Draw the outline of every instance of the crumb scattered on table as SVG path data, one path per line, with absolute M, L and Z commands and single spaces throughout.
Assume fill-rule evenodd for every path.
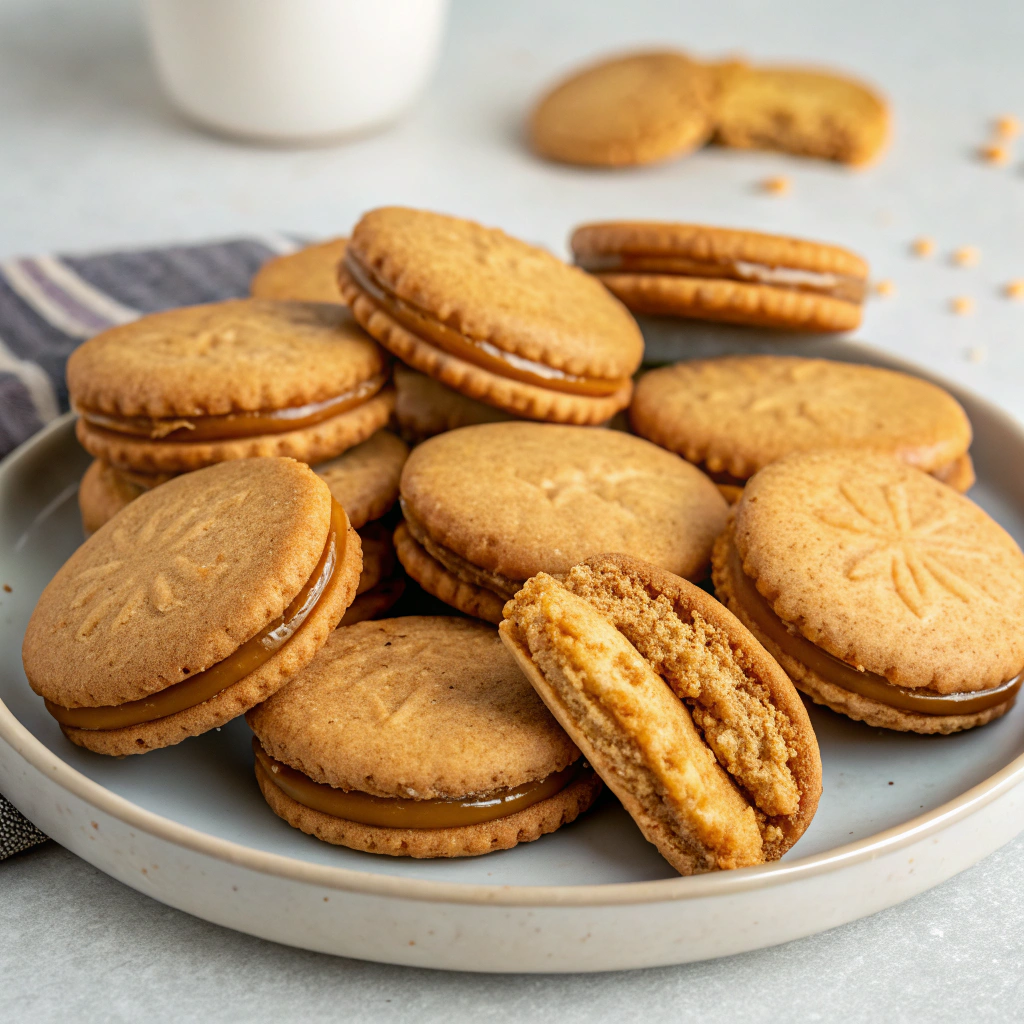
M 8 584 L 4 583 L 6 584 L 3 584 L 3 590 L 8 593 L 12 593 L 12 587 Z
M 1019 301 L 1024 300 L 1024 279 L 1016 279 L 1007 283 L 1004 288 L 1004 296 L 1010 299 Z
M 881 297 L 891 297 L 895 295 L 897 290 L 894 282 L 890 279 L 882 279 L 875 283 L 874 287 L 875 293 Z
M 1010 153 L 1007 147 L 997 144 L 983 145 L 979 150 L 979 157 L 985 162 L 1000 166 L 1004 166 L 1010 162 Z
M 974 300 L 969 297 L 962 296 L 951 299 L 950 307 L 952 312 L 957 315 L 968 315 L 972 313 L 974 309 Z
M 981 363 L 985 361 L 987 357 L 987 349 L 983 346 L 973 346 L 967 350 L 966 355 L 969 362 L 976 363 Z
M 935 248 L 935 243 L 933 239 L 925 235 L 914 240 L 911 247 L 913 253 L 922 258 L 931 256 L 934 252 Z
M 761 190 L 769 194 L 778 195 L 788 194 L 791 189 L 791 182 L 789 178 L 782 176 L 777 176 L 765 179 L 761 183 Z
M 994 130 L 997 137 L 1003 139 L 1011 139 L 1017 136 L 1020 131 L 1020 123 L 1018 119 L 1011 115 L 1004 115 L 997 118 L 994 122 Z
M 963 246 L 954 251 L 952 255 L 952 261 L 955 265 L 965 267 L 974 266 L 978 264 L 980 260 L 980 250 L 975 246 Z

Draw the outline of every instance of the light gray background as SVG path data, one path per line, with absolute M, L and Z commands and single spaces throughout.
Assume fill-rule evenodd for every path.
M 399 201 L 473 216 L 563 252 L 569 228 L 582 220 L 619 216 L 687 219 L 784 231 L 847 244 L 870 258 L 875 276 L 895 281 L 897 296 L 872 302 L 859 336 L 953 377 L 1024 418 L 1024 305 L 1000 297 L 1001 285 L 1024 274 L 1024 139 L 1009 167 L 990 167 L 973 158 L 995 115 L 1010 111 L 1024 119 L 1024 4 L 983 2 L 718 0 L 714 3 L 470 2 L 456 4 L 439 74 L 429 95 L 398 129 L 342 147 L 293 151 L 252 149 L 191 130 L 165 106 L 149 70 L 136 5 L 125 0 L 0 0 L 0 258 L 55 249 L 78 251 L 284 229 L 319 235 L 345 231 L 363 209 Z M 217 928 L 156 904 L 100 874 L 53 844 L 0 865 L 0 1020 L 521 1020 L 887 1021 L 1017 1020 L 1024 1014 L 1024 839 L 938 889 L 868 920 L 783 947 L 717 962 L 617 975 L 549 978 L 456 975 L 365 964 L 290 950 Z M 849 68 L 881 84 L 894 101 L 897 135 L 885 161 L 864 173 L 773 155 L 711 151 L 656 168 L 612 174 L 548 166 L 531 159 L 518 142 L 523 111 L 542 83 L 582 58 L 618 46 L 669 42 L 712 56 L 738 50 L 769 59 L 812 60 Z M 981 248 L 980 266 L 956 269 L 948 259 L 953 248 L 971 244 Z M 939 251 L 930 261 L 911 258 L 908 243 L 921 233 L 934 237 Z M 756 185 L 780 173 L 794 183 L 787 197 L 767 197 Z M 975 299 L 975 315 L 955 318 L 947 307 L 958 294 Z

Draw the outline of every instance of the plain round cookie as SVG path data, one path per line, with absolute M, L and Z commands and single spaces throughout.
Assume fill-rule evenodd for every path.
M 89 465 L 79 485 L 78 500 L 84 532 L 87 537 L 97 530 L 116 514 L 148 489 L 125 477 L 106 462 L 96 459 Z
M 284 612 L 311 575 L 324 550 L 332 515 L 328 487 L 304 465 L 283 458 L 228 463 L 171 480 L 134 501 L 86 541 L 71 557 L 44 590 L 30 620 L 22 648 L 25 671 L 33 690 L 61 707 L 74 708 L 122 704 L 158 693 L 221 661 Z M 361 562 L 358 536 L 347 526 L 346 548 L 333 585 L 295 637 L 262 666 L 205 703 L 141 726 L 111 730 L 65 729 L 73 741 L 107 753 L 131 753 L 183 739 L 236 716 L 269 693 L 313 656 L 354 596 Z
M 395 418 L 402 436 L 411 443 L 416 443 L 439 433 L 478 423 L 505 421 L 513 417 L 507 412 L 464 395 L 425 374 L 414 370 L 401 363 L 396 363 L 393 373 L 395 392 Z
M 408 445 L 389 431 L 382 429 L 373 434 L 369 439 L 349 449 L 337 458 L 314 466 L 314 470 L 328 485 L 334 498 L 345 510 L 353 527 L 359 529 L 369 522 L 381 518 L 391 509 L 398 497 L 400 474 L 409 453 Z
M 262 793 L 273 811 L 292 826 L 323 841 L 370 853 L 418 858 L 450 858 L 480 855 L 510 848 L 524 842 L 531 842 L 573 821 L 591 806 L 601 790 L 601 780 L 592 772 L 586 772 L 556 794 L 518 812 L 482 824 L 440 829 L 413 829 L 373 827 L 347 820 L 309 808 L 290 797 L 274 784 L 261 764 L 256 762 L 256 777 Z
M 1009 534 L 977 505 L 931 477 L 886 456 L 832 450 L 793 455 L 767 467 L 748 482 L 735 513 L 734 539 L 743 570 L 780 618 L 821 649 L 844 662 L 882 676 L 895 685 L 944 694 L 993 688 L 1018 674 L 1024 664 L 1024 555 Z
M 292 685 L 248 714 L 247 721 L 268 754 L 320 783 L 379 796 L 421 799 L 456 798 L 534 782 L 562 770 L 579 757 L 578 750 L 555 722 L 505 650 L 495 628 L 465 618 L 412 616 L 365 622 L 336 630 L 319 656 Z
M 645 164 L 690 152 L 709 140 L 713 127 L 711 105 L 712 78 L 706 69 L 676 51 L 649 51 L 603 59 L 573 73 L 544 95 L 531 113 L 528 130 L 531 147 L 542 157 L 567 163 L 611 167 Z
M 431 539 L 485 572 L 521 582 L 541 570 L 557 573 L 600 551 L 619 551 L 641 557 L 679 575 L 700 578 L 709 565 L 711 542 L 725 525 L 727 505 L 709 478 L 685 461 L 637 437 L 617 431 L 522 422 L 476 425 L 436 436 L 414 449 L 402 472 L 401 493 L 407 520 L 411 515 Z
M 740 481 L 789 453 L 817 448 L 834 447 L 888 452 L 929 473 L 949 466 L 966 454 L 972 439 L 971 424 L 959 403 L 942 388 L 906 374 L 870 366 L 788 356 L 753 355 L 689 361 L 652 370 L 638 380 L 630 410 L 631 425 L 638 434 L 714 473 L 727 473 Z
M 611 554 L 575 567 L 560 581 L 543 573 L 530 580 L 507 606 L 500 635 L 550 709 L 659 851 L 683 874 L 750 865 L 779 858 L 800 837 L 813 817 L 821 790 L 821 763 L 816 741 L 801 700 L 786 675 L 733 615 L 697 587 L 636 559 Z
M 852 78 L 825 71 L 793 67 L 751 67 L 734 62 L 718 69 L 714 109 L 715 141 L 730 147 L 782 150 L 794 154 L 829 159 L 857 166 L 872 162 L 884 148 L 889 134 L 889 111 L 885 100 L 873 88 Z
M 253 298 L 287 301 L 341 303 L 342 299 L 337 282 L 337 267 L 345 252 L 348 238 L 338 237 L 303 247 L 295 252 L 277 256 L 264 263 L 254 276 L 250 284 L 250 293 Z
M 379 347 L 355 324 L 347 310 L 337 305 L 240 299 L 155 313 L 98 334 L 74 350 L 67 363 L 67 383 L 73 406 L 117 417 L 189 417 L 289 408 L 322 401 L 348 392 L 386 369 L 386 360 Z

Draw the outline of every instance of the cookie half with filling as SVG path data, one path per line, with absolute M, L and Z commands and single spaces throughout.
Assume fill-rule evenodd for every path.
M 291 825 L 326 842 L 372 853 L 420 858 L 477 856 L 532 841 L 567 824 L 590 807 L 602 787 L 599 779 L 546 709 L 503 646 L 494 627 L 464 619 L 416 616 L 365 622 L 336 630 L 318 657 L 291 684 L 246 715 L 254 737 L 256 779 L 271 809 Z

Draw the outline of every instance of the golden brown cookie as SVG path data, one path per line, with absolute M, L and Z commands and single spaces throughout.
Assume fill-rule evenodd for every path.
M 342 303 L 337 282 L 337 267 L 344 255 L 348 239 L 339 237 L 304 247 L 295 252 L 269 259 L 255 274 L 250 285 L 250 293 L 253 298 L 262 299 L 324 303 Z
M 889 132 L 889 112 L 885 99 L 869 86 L 854 79 L 826 71 L 793 67 L 750 67 L 736 62 L 718 68 L 714 107 L 715 141 L 731 147 L 781 150 L 798 155 L 824 158 L 852 165 L 864 165 L 874 160 L 885 146 Z
M 825 332 L 846 331 L 859 326 L 869 267 L 862 257 L 836 246 L 779 235 L 682 223 L 622 221 L 587 224 L 574 231 L 571 245 L 577 265 L 598 277 L 625 305 L 637 312 L 801 331 Z
M 506 608 L 500 634 L 546 704 L 659 851 L 682 874 L 741 867 L 779 859 L 807 829 L 821 793 L 821 764 L 817 743 L 801 699 L 782 670 L 740 622 L 708 594 L 676 576 L 629 556 L 607 555 L 573 567 L 561 582 L 543 573 L 528 581 Z
M 572 164 L 619 167 L 651 163 L 690 152 L 708 141 L 713 131 L 712 108 L 713 76 L 705 67 L 674 51 L 649 51 L 607 58 L 574 72 L 543 96 L 531 114 L 529 126 L 530 143 L 539 156 Z
M 871 366 L 789 356 L 751 355 L 683 362 L 653 370 L 639 379 L 630 411 L 632 427 L 638 434 L 694 462 L 723 484 L 741 483 L 765 466 L 790 453 L 818 448 L 839 448 L 887 452 L 963 491 L 974 482 L 968 451 L 972 438 L 971 424 L 959 403 L 942 388 L 907 374 Z
M 324 483 L 306 466 L 288 459 L 256 459 L 228 463 L 178 477 L 137 498 L 82 545 L 45 588 L 29 622 L 22 650 L 26 676 L 70 740 L 91 750 L 121 756 L 167 746 L 224 724 L 269 696 L 312 659 L 354 598 L 361 567 L 360 541 Z
M 597 552 L 615 550 L 641 557 L 683 576 L 698 580 L 707 574 L 711 544 L 726 522 L 727 505 L 712 482 L 687 462 L 637 437 L 616 431 L 520 422 L 471 426 L 436 436 L 413 450 L 401 476 L 401 498 L 406 530 L 418 547 L 413 548 L 397 535 L 398 554 L 410 575 L 427 591 L 467 613 L 498 621 L 501 603 L 514 595 L 526 579 L 541 571 L 560 573 Z
M 949 733 L 979 725 L 1005 713 L 1014 703 L 1024 664 L 1024 556 L 1011 537 L 977 505 L 928 475 L 885 455 L 831 450 L 792 455 L 763 469 L 747 483 L 732 526 L 714 545 L 714 582 L 717 593 L 781 664 L 798 687 L 822 705 L 874 726 L 923 733 Z
M 176 473 L 235 458 L 283 454 L 309 463 L 331 458 L 364 440 L 386 423 L 393 406 L 393 392 L 386 387 L 388 366 L 382 350 L 360 330 L 342 306 L 247 299 L 189 307 L 153 314 L 100 333 L 72 352 L 66 371 L 71 402 L 80 415 L 75 432 L 88 452 L 120 469 L 146 473 Z
M 257 780 L 272 809 L 293 826 L 331 843 L 380 854 L 426 858 L 473 856 L 532 841 L 570 821 L 590 806 L 601 785 L 522 675 L 493 628 L 470 620 L 441 617 L 407 617 L 358 624 L 336 630 L 316 659 L 289 686 L 246 715 L 256 737 Z
M 358 594 L 343 616 L 338 626 L 346 626 L 372 619 L 380 618 L 394 606 L 404 593 L 406 582 L 404 578 L 399 576 L 390 576 L 363 593 Z
M 401 471 L 410 451 L 405 443 L 389 431 L 379 430 L 364 442 L 348 450 L 336 459 L 315 465 L 315 472 L 326 481 L 335 499 L 344 508 L 354 528 L 359 529 L 371 521 L 382 518 L 397 501 Z
M 411 443 L 417 443 L 437 434 L 464 426 L 488 422 L 500 422 L 515 418 L 511 414 L 461 394 L 429 376 L 397 363 L 394 368 L 395 402 L 395 416 L 402 436 Z
M 625 308 L 592 278 L 542 250 L 470 221 L 423 211 L 392 207 L 370 211 L 355 226 L 339 276 L 341 290 L 359 323 L 386 348 L 410 366 L 466 396 L 523 418 L 585 424 L 602 423 L 628 404 L 632 389 L 631 377 L 642 359 L 643 343 L 638 327 Z
M 88 537 L 126 506 L 150 488 L 141 486 L 138 482 L 128 479 L 107 463 L 97 459 L 89 465 L 79 485 L 78 498 L 84 533 Z

